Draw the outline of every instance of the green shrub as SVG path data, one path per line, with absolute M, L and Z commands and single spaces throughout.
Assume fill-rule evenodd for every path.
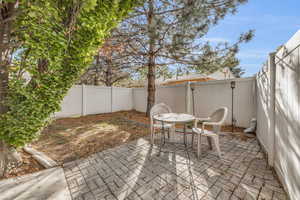
M 68 91 L 79 77 L 85 68 L 91 64 L 93 56 L 103 41 L 109 34 L 111 29 L 116 26 L 121 19 L 138 3 L 138 0 L 87 0 L 83 1 L 69 0 L 44 0 L 42 1 L 21 1 L 19 8 L 21 12 L 15 20 L 13 37 L 19 45 L 17 50 L 14 54 L 14 59 L 12 64 L 9 68 L 9 82 L 8 97 L 5 103 L 9 108 L 8 112 L 0 116 L 0 139 L 13 146 L 18 147 L 22 146 L 37 138 L 41 130 L 46 126 L 54 112 L 59 111 L 61 102 Z

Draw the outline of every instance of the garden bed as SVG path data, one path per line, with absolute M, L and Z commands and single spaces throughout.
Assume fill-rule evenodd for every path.
M 142 115 L 142 113 L 127 111 L 129 112 L 125 112 L 120 112 L 105 114 L 94 115 L 72 118 L 64 118 L 53 121 L 42 133 L 38 141 L 32 143 L 32 147 L 39 151 L 43 152 L 51 158 L 61 164 L 73 160 L 88 156 L 96 152 L 102 151 L 145 136 L 149 133 L 148 127 L 139 127 L 136 123 L 132 123 L 124 119 L 133 119 L 133 116 Z

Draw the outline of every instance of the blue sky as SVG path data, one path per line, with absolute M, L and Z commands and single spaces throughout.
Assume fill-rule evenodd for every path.
M 248 43 L 241 45 L 240 51 L 238 57 L 241 61 L 240 66 L 246 70 L 244 77 L 250 76 L 256 73 L 261 67 L 262 63 L 266 61 L 269 52 L 275 51 L 277 47 L 288 41 L 300 28 L 300 0 L 249 0 L 248 3 L 243 5 L 238 8 L 238 12 L 234 15 L 229 15 L 222 21 L 220 21 L 218 25 L 212 28 L 206 38 L 213 42 L 224 41 L 233 42 L 237 40 L 240 34 L 240 33 L 248 31 L 250 29 L 255 29 L 255 37 Z

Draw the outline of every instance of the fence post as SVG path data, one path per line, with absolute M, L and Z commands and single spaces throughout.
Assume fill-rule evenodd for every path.
M 276 127 L 275 118 L 275 110 L 276 90 L 276 73 L 275 54 L 274 52 L 269 54 L 269 58 L 270 76 L 270 108 L 270 123 L 269 134 L 270 138 L 269 142 L 270 150 L 268 157 L 268 161 L 269 165 L 273 167 L 274 166 L 274 162 L 275 144 L 275 125 Z
M 82 91 L 81 89 L 82 99 L 81 114 L 83 116 L 85 116 L 86 112 L 86 102 L 85 91 L 86 93 L 85 89 L 85 85 L 83 83 L 81 86 Z
M 191 114 L 192 114 L 191 109 L 191 89 L 190 84 L 192 83 L 188 82 L 186 84 L 185 91 L 186 89 L 185 94 L 186 94 L 185 103 L 185 109 L 186 113 Z
M 111 91 L 110 101 L 111 109 L 111 114 L 113 111 L 113 88 L 111 85 L 110 90 L 111 88 L 110 92 Z

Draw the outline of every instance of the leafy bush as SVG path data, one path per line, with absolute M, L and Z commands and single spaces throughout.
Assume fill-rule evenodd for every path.
M 88 0 L 82 1 L 67 0 L 63 1 L 51 0 L 41 0 L 39 1 L 21 1 L 18 9 L 20 13 L 15 20 L 13 33 L 14 41 L 18 46 L 13 56 L 13 61 L 9 68 L 9 81 L 8 96 L 5 103 L 8 107 L 8 111 L 0 116 L 0 139 L 13 146 L 18 147 L 22 146 L 30 142 L 38 136 L 40 131 L 45 127 L 51 118 L 52 114 L 60 109 L 60 104 L 67 92 L 82 73 L 85 68 L 92 62 L 93 55 L 107 36 L 112 28 L 116 26 L 121 19 L 125 17 L 132 7 L 138 3 L 138 0 Z

